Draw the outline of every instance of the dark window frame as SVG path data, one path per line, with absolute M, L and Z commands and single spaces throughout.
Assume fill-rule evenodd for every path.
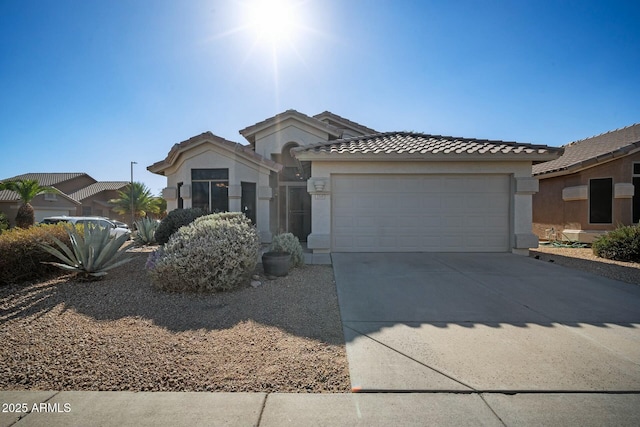
M 252 224 L 256 225 L 257 221 L 257 183 L 251 182 L 244 182 L 244 180 L 241 184 L 241 209 L 244 214 L 251 220 Z
M 612 176 L 604 178 L 593 178 L 589 179 L 588 210 L 588 216 L 589 224 L 608 225 L 613 224 L 614 184 Z M 604 205 L 608 203 L 608 207 Z
M 199 207 L 211 212 L 229 212 L 229 199 L 228 195 L 229 179 L 229 168 L 214 168 L 212 169 L 191 169 L 192 201 L 192 207 Z M 196 195 L 202 190 L 197 187 L 206 187 L 206 193 L 208 200 L 206 205 L 202 202 L 194 202 L 200 197 Z

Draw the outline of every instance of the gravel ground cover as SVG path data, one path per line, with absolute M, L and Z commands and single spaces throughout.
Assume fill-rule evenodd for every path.
M 206 295 L 165 293 L 152 288 L 143 267 L 148 253 L 133 253 L 134 260 L 98 282 L 76 282 L 66 277 L 29 285 L 0 287 L 0 390 L 100 390 L 169 391 L 337 392 L 348 392 L 350 387 L 347 362 L 332 270 L 330 266 L 307 266 L 291 271 L 288 277 L 272 280 L 261 279 L 262 285 L 258 287 L 247 286 L 232 292 Z
M 586 271 L 606 277 L 634 284 L 640 284 L 640 264 L 638 263 L 617 261 L 600 258 L 594 255 L 591 248 L 568 248 L 540 245 L 540 247 L 535 249 L 530 250 L 530 257 L 536 257 L 543 261 L 552 261 L 560 265 L 581 270 Z

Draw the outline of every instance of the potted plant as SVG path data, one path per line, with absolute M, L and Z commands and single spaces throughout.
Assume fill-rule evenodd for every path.
M 279 277 L 287 275 L 290 267 L 296 267 L 304 264 L 304 260 L 302 248 L 298 239 L 291 233 L 282 233 L 274 237 L 268 251 L 263 254 L 262 259 L 264 271 L 266 275 Z
M 275 251 L 270 250 L 262 255 L 262 262 L 265 275 L 270 276 L 282 277 L 288 274 L 291 255 L 287 252 Z

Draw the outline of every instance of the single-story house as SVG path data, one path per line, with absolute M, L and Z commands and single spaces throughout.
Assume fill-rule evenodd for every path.
M 36 223 L 46 217 L 62 215 L 73 216 L 101 216 L 126 222 L 125 218 L 113 211 L 113 206 L 107 202 L 118 197 L 118 191 L 123 191 L 130 182 L 122 181 L 99 182 L 85 173 L 28 173 L 0 180 L 2 181 L 25 180 L 29 179 L 38 181 L 41 186 L 52 186 L 61 192 L 57 194 L 44 194 L 36 197 L 30 203 L 34 209 Z M 5 190 L 0 192 L 0 211 L 6 214 L 12 226 L 14 225 L 17 212 L 21 202 L 16 192 Z
M 149 171 L 166 176 L 168 184 L 163 193 L 169 209 L 199 207 L 214 211 L 243 211 L 255 222 L 263 242 L 269 242 L 275 233 L 292 232 L 312 250 L 314 262 L 328 262 L 330 252 L 376 252 L 475 251 L 528 253 L 528 248 L 537 247 L 538 239 L 532 232 L 532 194 L 538 190 L 537 180 L 531 177 L 532 164 L 557 159 L 562 149 L 521 143 L 440 136 L 409 132 L 379 132 L 330 112 L 309 116 L 294 110 L 288 110 L 239 131 L 249 144 L 241 145 L 207 132 L 174 145 L 165 159 L 148 167 Z
M 637 224 L 640 220 L 640 123 L 564 145 L 564 155 L 556 159 L 533 166 L 533 176 L 539 179 L 539 192 L 533 196 L 533 230 L 541 238 L 576 241 L 591 243 L 597 236 L 614 229 L 619 225 Z

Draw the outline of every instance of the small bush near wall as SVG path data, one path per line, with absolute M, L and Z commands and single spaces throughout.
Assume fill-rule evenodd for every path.
M 194 221 L 196 218 L 201 217 L 207 214 L 207 212 L 201 209 L 195 208 L 190 208 L 188 209 L 177 209 L 170 212 L 168 214 L 161 222 L 155 232 L 155 239 L 157 243 L 163 245 L 167 243 L 171 235 L 175 233 L 180 227 L 187 225 Z
M 9 221 L 6 215 L 2 212 L 0 212 L 0 234 L 2 234 L 2 232 L 8 229 L 9 229 Z
M 291 233 L 283 233 L 278 235 L 274 236 L 269 250 L 275 252 L 288 252 L 291 256 L 291 267 L 298 267 L 305 264 L 303 250 L 298 238 Z
M 621 261 L 634 262 L 640 262 L 640 226 L 622 226 L 596 239 L 592 244 L 593 253 L 597 256 L 604 258 Z
M 62 223 L 53 225 L 42 225 L 31 227 L 27 229 L 16 228 L 5 231 L 0 235 L 0 285 L 4 285 L 42 279 L 54 273 L 60 273 L 60 269 L 50 264 L 43 264 L 43 262 L 57 262 L 58 259 L 41 248 L 38 243 L 55 244 L 52 235 L 69 246 L 70 242 L 67 230 L 68 225 Z
M 260 246 L 258 233 L 247 217 L 240 213 L 224 213 L 204 216 L 179 229 L 162 248 L 150 255 L 147 262 L 147 268 L 152 281 L 156 287 L 168 291 L 212 292 L 228 290 L 238 287 L 246 281 L 254 270 L 257 260 L 257 254 Z

